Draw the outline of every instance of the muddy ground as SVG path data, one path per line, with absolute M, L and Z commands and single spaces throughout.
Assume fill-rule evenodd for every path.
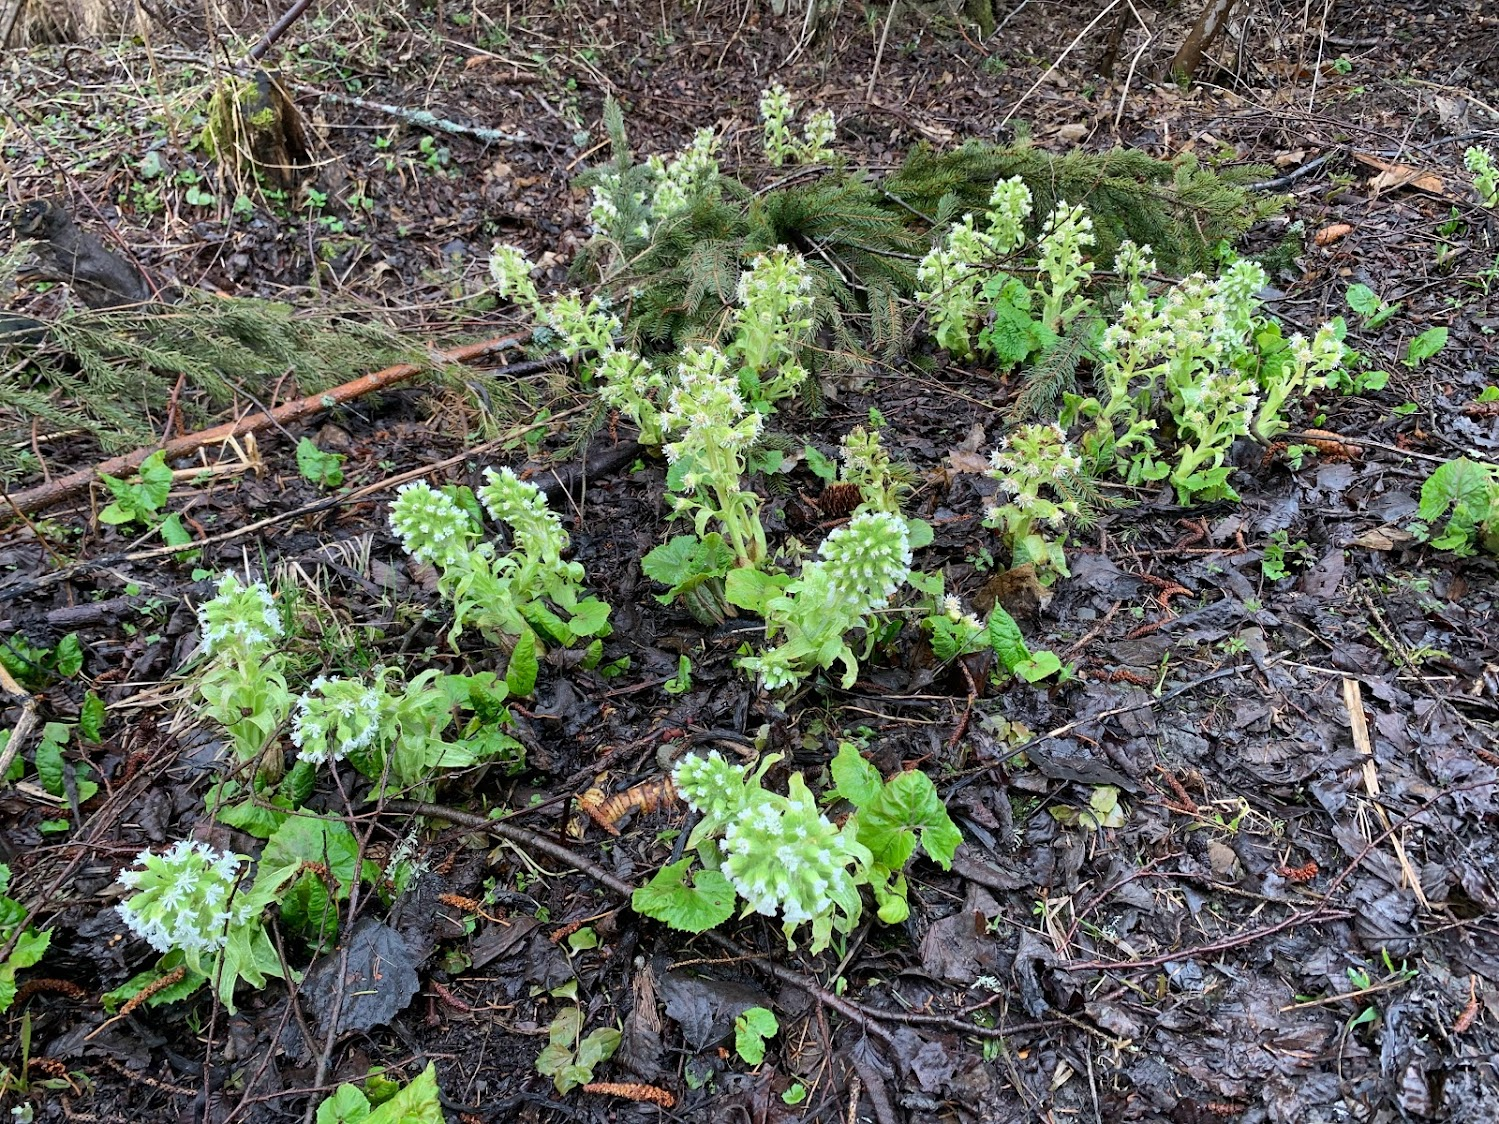
M 602 153 L 604 96 L 621 100 L 637 151 L 671 153 L 704 124 L 726 130 L 725 164 L 764 184 L 754 106 L 770 80 L 838 116 L 838 146 L 872 170 L 892 168 L 913 144 L 1030 138 L 1052 151 L 1124 145 L 1227 164 L 1262 163 L 1293 200 L 1245 244 L 1273 264 L 1274 313 L 1303 330 L 1346 310 L 1346 287 L 1362 281 L 1402 307 L 1386 325 L 1350 340 L 1392 373 L 1384 390 L 1320 399 L 1321 427 L 1358 442 L 1360 455 L 1291 469 L 1249 454 L 1236 481 L 1243 502 L 1185 508 L 1149 492 L 1071 540 L 1072 575 L 1043 599 L 996 576 L 981 512 L 992 482 L 966 467 L 1000 435 L 1015 388 L 983 369 L 878 365 L 776 423 L 826 453 L 877 406 L 893 453 L 914 470 L 911 510 L 938 530 L 921 563 L 970 602 L 1008 604 L 1032 641 L 1072 663 L 1070 683 L 982 691 L 935 664 L 913 624 L 844 692 L 824 683 L 778 708 L 731 666 L 742 636 L 659 604 L 638 559 L 667 532 L 660 466 L 609 454 L 622 437 L 557 368 L 519 376 L 482 411 L 459 384 L 400 389 L 260 439 L 255 468 L 172 492 L 191 525 L 223 537 L 192 563 L 129 554 L 140 544 L 91 518 L 101 495 L 10 523 L 0 542 L 3 631 L 45 648 L 77 634 L 83 669 L 35 685 L 41 717 L 72 720 L 88 688 L 110 704 L 103 743 L 69 750 L 102 786 L 74 812 L 25 782 L 0 794 L 11 893 L 54 935 L 33 987 L 6 1016 L 0 1062 L 13 1076 L 0 1104 L 43 1120 L 296 1120 L 335 1084 L 382 1066 L 407 1079 L 435 1060 L 449 1120 L 1288 1121 L 1499 1120 L 1499 670 L 1494 561 L 1433 552 L 1405 533 L 1425 474 L 1454 455 L 1494 459 L 1499 419 L 1474 400 L 1496 377 L 1495 221 L 1469 193 L 1460 154 L 1499 129 L 1499 18 L 1432 2 L 1258 6 L 1194 87 L 1155 81 L 1191 13 L 1020 3 L 984 45 L 942 8 L 900 6 L 875 66 L 888 10 L 844 3 L 808 44 L 799 17 L 756 5 L 585 3 L 393 9 L 316 3 L 271 53 L 310 122 L 321 204 L 236 213 L 194 136 L 196 104 L 227 31 L 168 13 L 146 42 L 6 52 L 1 166 L 10 203 L 57 195 L 166 285 L 367 309 L 438 349 L 527 327 L 485 293 L 491 243 L 522 245 L 558 288 L 587 233 L 588 198 L 571 180 Z M 605 658 L 631 661 L 621 677 L 547 665 L 535 702 L 516 710 L 527 769 L 463 774 L 438 794 L 453 808 L 501 809 L 616 880 L 639 885 L 666 859 L 682 807 L 641 812 L 611 838 L 575 808 L 587 788 L 624 792 L 688 747 L 743 751 L 760 735 L 812 778 L 851 732 L 887 772 L 913 762 L 935 779 L 966 839 L 953 870 L 914 866 L 909 922 L 866 925 L 834 952 L 787 954 L 776 927 L 756 917 L 695 940 L 643 920 L 586 870 L 327 788 L 315 802 L 347 817 L 371 855 L 412 843 L 426 873 L 393 905 L 370 892 L 359 912 L 400 932 L 420 989 L 407 1007 L 340 1035 L 300 1034 L 330 985 L 306 947 L 284 949 L 308 983 L 244 994 L 232 1018 L 205 996 L 109 1021 L 99 999 L 154 959 L 113 914 L 115 874 L 141 849 L 193 834 L 248 852 L 257 842 L 206 822 L 203 797 L 217 775 L 213 739 L 187 718 L 182 680 L 209 571 L 236 565 L 320 592 L 313 637 L 362 635 L 380 659 L 415 653 L 454 669 L 440 607 L 387 530 L 389 485 L 443 461 L 433 480 L 477 483 L 480 468 L 508 463 L 553 481 L 580 561 L 616 612 Z M 667 1090 L 673 1108 L 580 1091 L 560 1097 L 533 1065 L 570 979 L 590 1026 L 621 1026 L 626 1046 L 596 1077 Z M 819 536 L 818 481 L 803 471 L 767 499 L 774 536 Z M 295 437 L 346 453 L 346 501 L 334 504 L 296 473 Z M 735 1057 L 731 1020 L 749 1004 L 775 1010 L 782 1027 L 759 1067 Z M 92 442 L 37 432 L 33 483 L 101 460 Z M 1123 825 L 1089 831 L 1051 812 L 1085 806 L 1102 785 L 1122 794 Z M 368 103 L 397 106 L 527 139 L 491 141 L 419 128 Z M 1442 324 L 1449 345 L 1423 367 L 1402 364 L 1410 338 Z M 294 396 L 291 374 L 244 390 L 243 411 Z M 70 296 L 31 287 L 12 306 L 47 318 Z M 1284 531 L 1289 575 L 1270 581 L 1261 565 L 1273 534 Z M 234 25 L 247 43 L 274 15 L 249 11 Z M 692 688 L 666 692 L 683 653 L 692 659 Z M 571 947 L 578 926 L 592 927 L 597 947 Z M 467 667 L 497 659 L 466 644 Z M 153 151 L 167 174 L 141 175 Z

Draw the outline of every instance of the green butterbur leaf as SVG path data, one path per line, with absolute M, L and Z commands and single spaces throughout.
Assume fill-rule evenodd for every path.
M 534 634 L 528 631 L 518 638 L 509 658 L 506 668 L 505 682 L 508 695 L 522 699 L 528 698 L 534 693 L 539 667 Z
M 1022 664 L 1031 659 L 1031 654 L 1016 621 L 1002 606 L 996 605 L 992 611 L 987 626 L 989 644 L 1007 671 L 1014 672 Z
M 930 778 L 918 771 L 905 771 L 890 779 L 869 803 L 860 807 L 858 820 L 859 838 L 883 865 L 899 872 L 914 851 L 919 838 L 922 849 L 945 869 L 949 868 L 956 849 L 962 840 Z
M 66 678 L 70 678 L 78 674 L 82 668 L 84 655 L 81 641 L 76 633 L 69 633 L 60 640 L 53 655 L 54 667 L 58 674 Z
M 68 738 L 69 728 L 63 723 L 50 722 L 44 725 L 42 737 L 35 751 L 34 759 L 39 781 L 44 789 L 53 796 L 64 795 L 64 771 L 65 765 L 62 752 Z
M 745 1010 L 735 1019 L 735 1042 L 736 1052 L 743 1061 L 752 1066 L 758 1066 L 764 1060 L 766 1039 L 773 1037 L 779 1032 L 779 1025 L 774 1013 L 763 1007 L 754 1006 Z
M 306 481 L 325 488 L 336 488 L 342 485 L 344 476 L 341 466 L 346 458 L 343 454 L 323 452 L 310 438 L 302 437 L 297 445 L 296 460 L 299 472 Z
M 832 774 L 838 795 L 861 808 L 871 803 L 881 790 L 883 783 L 878 770 L 862 756 L 852 743 L 842 742 L 831 764 Z
M 632 906 L 637 912 L 660 921 L 675 929 L 695 933 L 705 932 L 728 920 L 734 911 L 735 893 L 733 887 L 719 871 L 699 870 L 689 884 L 687 872 L 693 861 L 690 857 L 662 868 L 649 883 L 635 891 L 632 897 Z
M 370 1115 L 371 1106 L 364 1093 L 352 1084 L 343 1084 L 319 1105 L 315 1118 L 315 1124 L 363 1124 Z
M 1445 348 L 1448 340 L 1449 330 L 1445 325 L 1426 329 L 1410 341 L 1404 363 L 1410 367 L 1416 367 Z

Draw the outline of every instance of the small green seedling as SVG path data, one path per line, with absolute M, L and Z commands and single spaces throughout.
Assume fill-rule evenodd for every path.
M 755 1006 L 746 1009 L 735 1019 L 735 1047 L 738 1055 L 747 1065 L 758 1066 L 764 1059 L 767 1039 L 775 1036 L 780 1028 L 774 1013 L 763 1007 Z
M 1412 339 L 1408 345 L 1406 357 L 1403 361 L 1406 366 L 1415 369 L 1444 349 L 1448 341 L 1449 329 L 1443 325 L 1425 330 Z
M 1389 321 L 1400 307 L 1400 302 L 1387 302 L 1367 285 L 1356 284 L 1349 287 L 1346 296 L 1349 307 L 1362 318 L 1366 328 L 1376 330 Z
M 341 466 L 346 459 L 345 455 L 324 452 L 309 438 L 304 437 L 299 441 L 296 451 L 296 459 L 299 472 L 305 480 L 321 487 L 332 489 L 342 485 L 344 476 Z
M 581 1035 L 584 1017 L 581 1007 L 571 1006 L 560 1012 L 549 1026 L 549 1045 L 542 1050 L 535 1063 L 536 1072 L 552 1078 L 558 1093 L 565 1094 L 593 1080 L 595 1067 L 608 1060 L 617 1049 L 622 1038 L 621 1032 L 613 1028 L 597 1028 L 585 1036 Z

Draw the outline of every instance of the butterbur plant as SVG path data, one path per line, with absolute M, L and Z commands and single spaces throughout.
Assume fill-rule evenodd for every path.
M 739 305 L 734 312 L 735 336 L 728 355 L 741 363 L 740 381 L 752 401 L 765 405 L 794 394 L 807 377 L 807 371 L 798 361 L 799 350 L 811 328 L 811 277 L 801 256 L 780 246 L 756 258 L 751 268 L 741 274 L 737 292 Z
M 1038 286 L 1043 302 L 1040 320 L 1050 331 L 1057 332 L 1087 308 L 1090 302 L 1080 293 L 1093 273 L 1093 262 L 1084 260 L 1084 252 L 1095 243 L 1091 220 L 1080 206 L 1073 206 L 1061 201 L 1045 222 L 1038 242 L 1040 276 Z
M 1475 189 L 1483 206 L 1491 209 L 1499 208 L 1499 172 L 1490 153 L 1485 149 L 1474 146 L 1465 150 L 1464 157 L 1464 165 L 1472 175 Z
M 740 661 L 740 666 L 758 677 L 768 691 L 798 683 L 817 670 L 843 664 L 842 686 L 851 687 L 857 677 L 859 657 L 847 639 L 851 631 L 869 629 L 872 615 L 886 606 L 910 575 L 912 555 L 908 525 L 899 515 L 881 511 L 863 511 L 835 530 L 820 545 L 817 559 L 805 564 L 797 578 L 789 582 L 743 569 L 731 572 L 725 589 L 730 602 L 765 616 L 767 640 L 775 646 Z
M 901 502 L 909 490 L 908 485 L 892 464 L 889 454 L 883 447 L 879 431 L 857 426 L 840 442 L 838 482 L 856 487 L 860 497 L 859 510 L 881 511 L 893 515 L 899 515 Z
M 225 1007 L 234 1012 L 233 992 L 241 979 L 257 988 L 264 986 L 268 977 L 285 975 L 281 959 L 264 928 L 263 914 L 297 872 L 297 866 L 277 871 L 262 870 L 252 883 L 248 881 L 248 858 L 216 850 L 201 842 L 180 840 L 164 853 L 140 852 L 133 867 L 120 872 L 118 882 L 131 892 L 116 909 L 130 930 L 162 954 L 179 954 L 186 969 L 200 980 L 211 981 Z
M 0 862 L 0 947 L 6 947 L 10 950 L 0 961 L 0 1013 L 7 1011 L 15 1000 L 17 988 L 15 977 L 17 971 L 34 965 L 40 961 L 50 942 L 51 930 L 38 931 L 33 928 L 22 928 L 28 914 L 24 906 L 7 895 L 11 874 L 9 867 Z
M 746 452 L 759 436 L 763 422 L 760 414 L 748 408 L 726 356 L 716 348 L 706 347 L 685 350 L 661 420 L 666 439 L 663 449 L 670 466 L 666 485 L 673 494 L 674 516 L 690 516 L 700 540 L 715 522 L 739 566 L 756 566 L 767 554 L 765 533 L 759 518 L 760 497 L 742 487 Z
M 1033 424 L 1020 427 L 1003 440 L 991 455 L 988 475 L 999 481 L 999 495 L 986 514 L 985 525 L 999 531 L 1011 550 L 1011 566 L 1033 564 L 1039 582 L 1050 585 L 1058 576 L 1069 576 L 1062 544 L 1066 536 L 1048 537 L 1062 528 L 1068 516 L 1078 514 L 1078 504 L 1071 496 L 1083 459 L 1073 450 L 1060 426 Z
M 592 190 L 590 220 L 596 234 L 610 241 L 621 251 L 649 240 L 659 226 L 692 207 L 700 200 L 718 195 L 721 173 L 716 159 L 720 138 L 711 127 L 697 130 L 686 148 L 669 158 L 654 154 L 641 163 L 635 162 L 629 148 L 622 111 L 611 97 L 605 104 L 604 121 L 614 149 L 613 165 L 589 171 L 582 179 Z
M 658 156 L 651 156 L 646 163 L 655 179 L 651 200 L 651 216 L 657 222 L 688 208 L 696 198 L 713 193 L 718 183 L 720 172 L 716 157 L 720 139 L 711 127 L 698 129 L 688 147 L 668 161 Z
M 810 116 L 799 140 L 790 124 L 795 113 L 789 94 L 781 84 L 777 83 L 762 92 L 759 106 L 764 132 L 763 141 L 766 158 L 773 166 L 781 167 L 788 159 L 801 164 L 833 160 L 833 154 L 829 146 L 835 137 L 836 123 L 832 111 L 816 111 Z
M 1490 553 L 1499 554 L 1499 467 L 1464 457 L 1439 465 L 1422 485 L 1418 512 L 1419 520 L 1410 527 L 1417 538 L 1461 557 L 1470 556 L 1480 547 Z
M 834 932 L 850 933 L 863 913 L 861 886 L 871 886 L 882 920 L 893 924 L 908 915 L 903 869 L 919 841 L 929 855 L 947 867 L 960 838 L 927 777 L 906 772 L 887 782 L 847 744 L 833 762 L 834 796 L 849 800 L 858 809 L 839 826 L 821 812 L 801 773 L 791 774 L 785 795 L 764 789 L 761 781 L 778 756 L 765 757 L 755 771 L 728 762 L 718 753 L 683 756 L 673 771 L 674 786 L 700 818 L 688 841 L 703 866 L 689 887 L 686 882 L 692 857 L 668 866 L 634 896 L 634 908 L 677 928 L 699 932 L 727 920 L 737 899 L 743 912 L 779 917 L 789 947 L 794 948 L 798 928 L 810 925 L 812 953 L 826 949 Z
M 454 622 L 449 638 L 453 644 L 469 624 L 507 647 L 525 635 L 541 646 L 549 643 L 567 646 L 582 638 L 607 635 L 609 606 L 584 594 L 584 567 L 561 557 L 569 540 L 535 485 L 520 480 L 507 467 L 498 472 L 486 469 L 487 482 L 477 496 L 494 518 L 512 528 L 513 550 L 501 555 L 492 542 L 482 541 L 475 521 L 452 496 L 421 481 L 403 485 L 390 509 L 390 524 L 410 556 L 439 570 L 439 588 L 453 604 Z
M 948 229 L 941 244 L 933 248 L 918 265 L 916 298 L 926 303 L 928 319 L 937 343 L 957 356 L 973 354 L 973 327 L 992 313 L 1007 328 L 1019 320 L 1028 325 L 1029 290 L 1025 285 L 998 272 L 997 265 L 1020 248 L 1025 240 L 1025 223 L 1033 208 L 1030 190 L 1018 176 L 996 183 L 981 227 L 971 213 Z
M 523 746 L 503 730 L 511 719 L 505 704 L 510 690 L 505 681 L 488 672 L 469 676 L 441 673 L 436 669 L 424 670 L 403 685 L 392 668 L 378 667 L 367 680 L 318 677 L 298 699 L 290 735 L 302 761 L 317 765 L 347 760 L 362 774 L 390 789 L 425 790 L 436 770 L 459 768 L 494 759 L 514 767 L 523 761 Z M 450 737 L 456 711 L 469 711 L 472 716 Z
M 244 583 L 232 572 L 219 578 L 216 596 L 199 606 L 200 647 L 205 660 L 196 685 L 203 712 L 221 724 L 229 735 L 238 760 L 252 761 L 265 749 L 289 712 L 292 697 L 282 671 L 284 658 L 278 648 L 284 629 L 270 591 L 263 582 Z M 267 760 L 262 771 L 268 775 L 280 774 L 277 762 Z

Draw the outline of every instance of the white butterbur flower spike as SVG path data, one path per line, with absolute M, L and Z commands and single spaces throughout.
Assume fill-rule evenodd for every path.
M 555 332 L 560 339 L 558 350 L 566 358 L 573 359 L 586 352 L 602 354 L 612 349 L 614 338 L 623 330 L 620 321 L 597 296 L 591 297 L 586 306 L 576 292 L 556 297 L 542 312 L 540 318 L 546 327 Z
M 353 679 L 317 677 L 299 699 L 293 721 L 291 740 L 299 750 L 299 758 L 315 764 L 342 760 L 347 756 L 375 745 L 380 733 L 387 696 L 383 686 L 384 672 L 382 668 L 377 672 L 374 686 Z
M 759 107 L 764 129 L 764 150 L 768 160 L 775 166 L 780 166 L 788 155 L 795 151 L 795 140 L 790 131 L 789 122 L 793 112 L 789 94 L 779 82 L 762 92 Z
M 135 858 L 136 868 L 120 872 L 119 883 L 133 891 L 116 909 L 129 928 L 159 952 L 182 950 L 194 959 L 224 948 L 230 928 L 258 922 L 258 912 L 250 900 L 237 898 L 242 866 L 247 860 L 241 856 L 219 852 L 201 842 L 182 840 L 160 856 L 144 850 Z
M 846 932 L 856 923 L 862 907 L 856 875 L 871 859 L 868 853 L 822 815 L 800 774 L 792 774 L 787 798 L 757 792 L 762 801 L 752 812 L 728 824 L 723 836 L 724 872 L 750 910 L 770 917 L 779 912 L 789 946 L 795 929 L 803 923 L 814 922 L 813 952 L 826 946 L 833 925 Z
M 198 606 L 200 641 L 205 655 L 212 657 L 226 655 L 247 659 L 255 659 L 283 635 L 283 627 L 269 590 L 263 582 L 244 584 L 232 571 L 220 577 L 216 597 Z
M 522 251 L 515 247 L 497 243 L 491 250 L 490 273 L 500 297 L 509 297 L 534 308 L 538 303 L 538 295 L 530 275 L 533 267 Z
M 520 480 L 508 466 L 499 470 L 487 469 L 485 473 L 487 483 L 479 489 L 478 497 L 494 518 L 510 526 L 516 549 L 528 557 L 552 568 L 559 566 L 560 556 L 568 547 L 569 539 L 558 515 L 549 508 L 541 491 L 534 483 Z
M 819 547 L 819 556 L 834 584 L 848 592 L 859 616 L 884 607 L 909 576 L 912 559 L 908 530 L 904 519 L 897 515 L 881 511 L 866 511 L 855 515 L 848 523 L 832 532 Z
M 813 161 L 821 161 L 833 158 L 829 147 L 836 137 L 836 121 L 832 110 L 822 110 L 812 114 L 804 127 L 804 158 Z
M 664 448 L 669 458 L 693 450 L 710 441 L 734 452 L 739 452 L 750 446 L 759 435 L 762 419 L 758 413 L 748 413 L 735 375 L 730 372 L 727 358 L 715 347 L 703 347 L 684 350 L 676 385 L 672 388 L 662 420 L 664 431 L 682 435 Z
M 712 188 L 720 173 L 715 154 L 720 140 L 712 128 L 705 128 L 697 131 L 689 146 L 668 163 L 653 157 L 649 162 L 657 178 L 651 201 L 652 216 L 659 221 L 685 209 L 698 197 Z
M 444 568 L 468 556 L 475 533 L 471 519 L 450 496 L 433 488 L 422 480 L 402 485 L 390 510 L 390 524 L 408 553 L 418 561 Z
M 989 235 L 1000 253 L 1011 253 L 1025 241 L 1025 222 L 1032 212 L 1033 202 L 1031 192 L 1021 177 L 1015 176 L 997 182 L 992 190 L 986 215 L 989 225 Z

